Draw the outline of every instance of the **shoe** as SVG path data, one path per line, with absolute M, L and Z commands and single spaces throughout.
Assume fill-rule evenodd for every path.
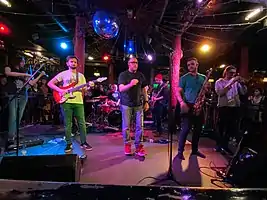
M 80 145 L 82 149 L 83 148 L 84 150 L 91 151 L 92 149 L 92 147 L 86 142 L 85 142 Z
M 185 160 L 185 158 L 183 154 L 184 153 L 179 152 L 178 151 L 177 157 L 182 160 Z
M 195 152 L 192 152 L 191 155 L 195 155 L 204 159 L 207 157 L 202 153 L 198 151 Z
M 139 144 L 137 148 L 136 149 L 135 154 L 139 156 L 143 156 L 142 157 L 146 155 L 144 147 L 142 144 Z
M 124 148 L 125 154 L 126 155 L 131 155 L 132 154 L 131 149 L 131 145 L 132 144 L 129 143 L 125 144 Z
M 67 144 L 66 148 L 65 149 L 65 153 L 71 152 L 73 148 L 72 145 L 73 144 Z

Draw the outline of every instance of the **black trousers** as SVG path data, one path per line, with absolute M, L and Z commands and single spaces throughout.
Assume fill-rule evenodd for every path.
M 153 110 L 154 118 L 156 122 L 156 128 L 157 132 L 162 133 L 162 122 L 164 107 L 164 105 L 160 103 L 156 103 L 158 104 L 155 104 L 155 106 Z
M 185 150 L 184 149 L 187 137 L 193 126 L 192 144 L 192 152 L 197 152 L 198 150 L 198 146 L 200 135 L 202 130 L 203 120 L 203 113 L 199 114 L 201 115 L 196 116 L 190 111 L 189 113 L 185 114 L 181 114 L 181 129 L 179 137 L 178 152 L 181 153 Z
M 240 108 L 238 107 L 220 107 L 219 109 L 219 113 L 218 132 L 219 134 L 217 138 L 217 146 L 224 148 L 227 148 L 228 146 L 228 142 L 230 137 L 234 137 L 239 136 L 238 130 L 239 124 L 239 114 Z

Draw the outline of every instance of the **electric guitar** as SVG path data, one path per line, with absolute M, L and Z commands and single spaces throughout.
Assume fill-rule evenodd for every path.
M 168 86 L 169 82 L 168 80 L 160 89 L 157 93 L 158 94 L 152 95 L 152 97 L 157 98 L 158 98 L 161 92 L 164 88 Z M 154 106 L 157 100 L 153 100 L 155 101 L 151 100 L 150 103 L 150 107 L 153 108 L 154 108 Z
M 67 90 L 67 93 L 63 95 L 60 93 L 54 90 L 53 93 L 53 97 L 55 101 L 55 102 L 60 104 L 65 103 L 68 99 L 72 99 L 76 98 L 72 93 L 80 90 L 81 89 L 90 85 L 90 83 L 95 82 L 99 82 L 99 83 L 104 81 L 107 80 L 107 77 L 101 77 L 97 79 L 96 80 L 90 81 L 88 83 L 75 87 L 76 83 L 75 82 L 67 86 L 63 87 L 59 87 L 60 89 Z

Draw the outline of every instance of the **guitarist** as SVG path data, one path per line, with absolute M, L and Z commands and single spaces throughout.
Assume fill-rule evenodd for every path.
M 155 136 L 157 137 L 161 136 L 162 132 L 162 120 L 164 109 L 166 109 L 166 108 L 168 101 L 168 88 L 166 84 L 164 84 L 162 74 L 157 74 L 155 77 L 155 83 L 158 84 L 158 85 L 156 89 L 154 89 L 153 94 L 151 100 L 151 106 L 153 110 L 152 111 L 154 118 L 156 122 L 156 131 Z
M 69 99 L 65 102 L 62 105 L 64 115 L 66 140 L 67 144 L 65 150 L 66 154 L 67 153 L 72 151 L 71 135 L 72 129 L 72 124 L 73 114 L 76 119 L 79 125 L 80 132 L 81 148 L 88 150 L 92 150 L 92 148 L 86 141 L 86 128 L 84 111 L 83 100 L 83 95 L 85 88 L 82 89 L 82 90 L 74 92 L 73 93 L 74 98 Z M 64 95 L 69 92 L 65 89 L 62 89 L 56 85 L 62 82 L 64 87 L 68 86 L 71 84 L 76 83 L 75 87 L 86 84 L 85 76 L 77 71 L 78 62 L 78 58 L 74 56 L 68 56 L 66 60 L 66 64 L 69 69 L 62 72 L 56 75 L 53 79 L 48 82 L 48 86 L 52 89 Z

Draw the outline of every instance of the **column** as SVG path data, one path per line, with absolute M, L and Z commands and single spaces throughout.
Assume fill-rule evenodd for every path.
M 180 60 L 182 56 L 181 41 L 181 37 L 182 36 L 178 35 L 175 40 L 174 47 L 174 51 L 170 59 L 170 69 L 171 77 L 170 75 L 171 87 L 171 103 L 172 107 L 175 107 L 177 103 L 176 97 L 175 95 L 178 91 L 178 87 L 180 75 Z
M 109 84 L 114 84 L 114 67 L 113 63 L 110 63 L 108 66 L 108 80 Z
M 241 50 L 240 64 L 239 73 L 242 77 L 247 78 L 249 78 L 249 65 L 248 67 L 249 62 L 249 58 L 248 47 L 242 47 Z
M 77 67 L 78 72 L 83 73 L 84 75 L 85 59 L 85 24 L 86 20 L 85 17 L 80 16 L 76 16 L 75 37 L 74 35 L 74 54 L 79 60 L 78 69 Z

